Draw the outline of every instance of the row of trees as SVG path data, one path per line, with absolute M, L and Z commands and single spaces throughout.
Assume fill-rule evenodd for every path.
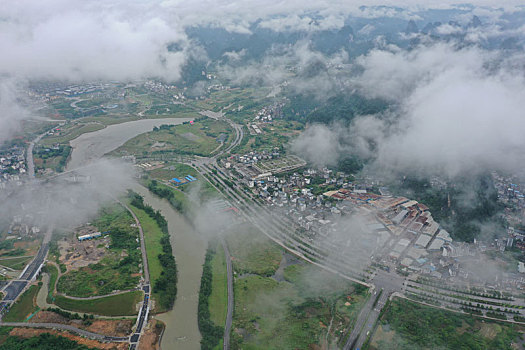
M 0 345 L 0 350 L 32 350 L 36 349 L 43 350 L 70 349 L 68 350 L 89 350 L 91 348 L 64 337 L 53 335 L 49 333 L 44 333 L 37 336 L 28 338 L 24 338 L 13 336 L 8 336 L 4 343 Z
M 169 201 L 172 207 L 176 210 L 182 213 L 186 212 L 186 207 L 184 202 L 175 197 L 173 191 L 169 188 L 165 186 L 159 185 L 156 180 L 151 180 L 148 185 L 149 190 L 156 195 Z
M 224 333 L 223 328 L 215 325 L 210 317 L 209 304 L 209 298 L 212 292 L 212 269 L 211 262 L 215 253 L 215 250 L 209 246 L 205 258 L 205 262 L 203 266 L 203 270 L 199 294 L 198 313 L 198 325 L 202 336 L 201 343 L 201 350 L 210 350 L 216 347 Z
M 152 207 L 144 203 L 143 197 L 130 190 L 128 194 L 131 200 L 131 205 L 144 211 L 153 219 L 154 219 L 161 230 L 163 234 L 160 240 L 162 251 L 157 257 L 162 267 L 162 271 L 160 277 L 154 282 L 153 289 L 159 296 L 159 303 L 162 308 L 169 309 L 173 306 L 177 293 L 177 268 L 171 245 L 167 222 L 166 220 L 159 211 L 155 211 Z

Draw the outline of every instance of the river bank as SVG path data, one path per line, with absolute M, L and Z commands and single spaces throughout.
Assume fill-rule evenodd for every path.
M 178 294 L 172 311 L 155 316 L 166 324 L 166 328 L 162 338 L 161 346 L 166 349 L 200 349 L 200 334 L 197 321 L 198 295 L 203 264 L 207 244 L 204 238 L 200 237 L 185 217 L 172 208 L 168 202 L 153 195 L 145 188 L 137 184 L 132 189 L 144 197 L 145 202 L 161 212 L 168 222 L 168 228 L 171 238 L 171 242 L 177 265 L 178 273 Z M 149 131 L 155 126 L 166 124 L 176 125 L 192 119 L 188 118 L 170 118 L 168 119 L 160 119 L 142 120 L 112 125 L 101 130 L 84 134 L 71 141 L 73 149 L 67 170 L 75 169 L 101 157 L 117 148 L 133 137 Z

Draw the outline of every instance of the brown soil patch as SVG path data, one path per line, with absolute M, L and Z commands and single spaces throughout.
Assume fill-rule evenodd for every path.
M 59 314 L 49 311 L 40 311 L 29 321 L 32 323 L 53 323 L 68 324 L 69 320 L 68 320 L 64 317 L 59 315 Z
M 86 330 L 96 333 L 99 333 L 113 336 L 117 336 L 121 337 L 129 335 L 133 326 L 133 320 L 126 319 L 124 320 L 95 320 L 91 325 L 86 328 Z
M 103 334 L 113 336 L 128 336 L 131 332 L 133 325 L 133 320 L 129 319 L 117 320 L 105 319 L 97 320 L 93 320 L 91 325 L 87 326 L 83 325 L 83 320 L 70 320 L 56 313 L 49 311 L 40 311 L 32 318 L 30 322 L 35 323 L 55 323 L 71 325 L 94 333 Z
M 90 240 L 79 242 L 75 235 L 79 235 L 93 233 L 95 229 L 93 226 L 86 226 L 77 230 L 74 237 L 69 237 L 58 242 L 60 253 L 60 262 L 66 265 L 68 271 L 86 267 L 91 264 L 96 263 L 103 259 L 108 253 L 105 248 L 105 246 L 110 244 L 110 239 L 108 235 L 101 238 L 93 240 Z
M 26 255 L 35 255 L 38 250 L 40 245 L 38 240 L 35 240 L 31 241 L 18 241 L 14 243 L 13 247 L 16 249 L 19 248 L 24 249 L 27 251 L 23 254 Z
M 84 338 L 80 336 L 74 335 L 70 333 L 62 331 L 40 329 L 22 328 L 15 328 L 8 334 L 11 336 L 16 336 L 24 338 L 28 338 L 40 335 L 46 333 L 64 337 L 77 342 L 91 348 L 113 350 L 127 350 L 130 344 L 124 343 L 104 343 L 94 340 Z
M 138 350 L 160 350 L 160 335 L 164 327 L 163 323 L 155 319 L 151 319 L 148 323 L 144 332 L 140 339 Z

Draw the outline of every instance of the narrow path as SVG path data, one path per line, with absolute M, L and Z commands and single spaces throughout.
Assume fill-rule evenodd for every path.
M 225 257 L 227 269 L 227 287 L 228 295 L 227 310 L 227 314 L 224 332 L 223 346 L 223 350 L 230 350 L 230 336 L 232 324 L 234 302 L 233 283 L 233 270 L 232 266 L 231 257 L 226 243 L 224 239 L 225 238 L 221 238 L 221 243 L 224 250 Z
M 69 299 L 82 301 L 85 300 L 94 300 L 108 297 L 117 295 L 124 294 L 135 291 L 142 290 L 139 288 L 135 288 L 127 290 L 126 290 L 109 293 L 110 294 L 101 295 L 86 297 L 76 297 L 72 296 L 62 293 L 56 292 L 57 295 L 60 295 Z
M 129 207 L 119 200 L 117 200 L 132 216 L 139 230 L 140 241 L 142 258 L 143 263 L 144 279 L 144 283 L 148 285 L 150 281 L 149 270 L 148 260 L 146 250 L 144 234 L 143 229 L 140 223 L 140 222 L 135 214 Z

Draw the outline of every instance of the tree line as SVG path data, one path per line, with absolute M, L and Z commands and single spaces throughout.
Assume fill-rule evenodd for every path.
M 156 180 L 151 180 L 148 185 L 149 190 L 156 195 L 169 201 L 173 208 L 182 213 L 184 213 L 186 209 L 183 202 L 175 197 L 171 189 L 167 187 L 163 186 L 159 186 L 158 181 Z
M 157 257 L 162 267 L 162 271 L 160 276 L 155 282 L 154 280 L 153 289 L 159 294 L 159 303 L 162 308 L 169 309 L 173 306 L 177 293 L 177 268 L 171 245 L 167 222 L 163 215 L 158 210 L 156 211 L 149 205 L 144 203 L 143 197 L 133 191 L 129 191 L 128 194 L 131 200 L 131 205 L 146 212 L 157 224 L 161 230 L 163 234 L 160 240 L 162 251 Z
M 212 292 L 212 269 L 211 262 L 215 254 L 215 250 L 210 245 L 207 250 L 203 267 L 203 271 L 201 280 L 201 284 L 199 292 L 198 315 L 198 324 L 200 332 L 202 336 L 201 343 L 201 350 L 210 350 L 215 348 L 224 334 L 224 329 L 221 327 L 214 324 L 210 317 L 209 304 L 209 298 Z

